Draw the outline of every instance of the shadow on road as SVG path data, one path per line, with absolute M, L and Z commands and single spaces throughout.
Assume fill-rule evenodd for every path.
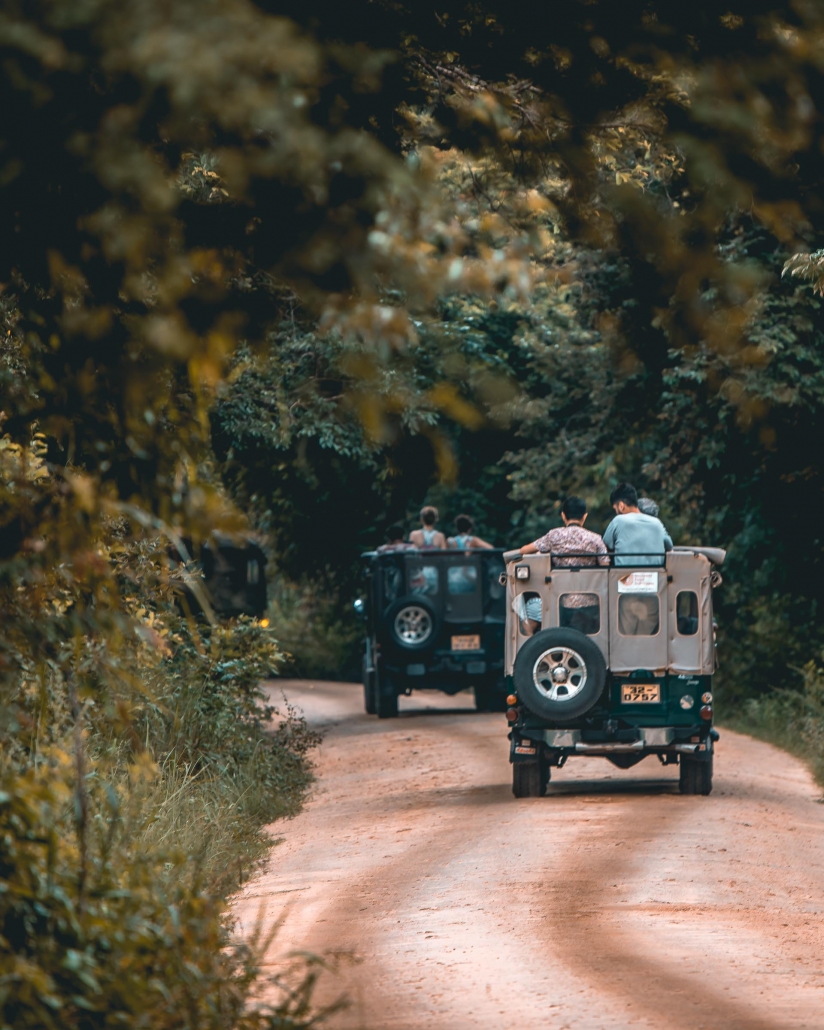
M 658 779 L 640 780 L 628 779 L 557 780 L 553 779 L 549 785 L 547 798 L 568 796 L 579 798 L 583 795 L 592 795 L 594 800 L 602 797 L 608 801 L 612 795 L 655 796 L 666 794 L 679 793 L 678 781 L 674 779 Z

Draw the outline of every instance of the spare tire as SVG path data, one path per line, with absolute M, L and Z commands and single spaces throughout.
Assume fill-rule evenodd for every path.
M 433 605 L 426 597 L 418 595 L 408 595 L 392 603 L 386 610 L 383 617 L 391 640 L 395 647 L 402 652 L 417 652 L 424 651 L 435 646 L 439 625 L 437 613 Z
M 598 701 L 606 682 L 606 665 L 600 649 L 590 638 L 576 630 L 565 628 L 553 628 L 540 631 L 523 644 L 516 657 L 513 672 L 514 685 L 518 697 L 533 714 L 548 720 L 565 722 L 582 716 Z

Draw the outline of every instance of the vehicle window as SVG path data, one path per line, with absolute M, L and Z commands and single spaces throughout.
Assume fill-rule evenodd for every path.
M 527 619 L 541 624 L 543 612 L 541 599 L 539 594 L 535 592 L 527 592 L 516 595 L 513 599 L 512 608 L 519 621 L 519 627 L 521 634 L 525 635 L 531 632 Z
M 436 565 L 410 565 L 408 571 L 409 593 L 427 596 L 435 596 L 439 593 L 438 570 Z
M 572 628 L 587 635 L 597 635 L 600 631 L 600 600 L 597 594 L 566 593 L 561 595 L 559 602 L 559 626 Z
M 447 586 L 449 595 L 461 595 L 475 593 L 478 583 L 478 568 L 474 565 L 458 565 L 447 568 Z
M 396 565 L 388 565 L 383 567 L 383 595 L 384 599 L 387 603 L 395 600 L 400 596 L 403 579 L 403 573 L 401 568 Z
M 677 630 L 679 634 L 687 636 L 695 635 L 698 631 L 698 601 L 697 594 L 692 591 L 682 591 L 677 594 L 676 603 L 676 614 Z
M 620 594 L 618 600 L 618 627 L 620 635 L 629 636 L 651 636 L 658 634 L 660 621 L 659 614 L 659 601 L 657 595 L 649 594 Z

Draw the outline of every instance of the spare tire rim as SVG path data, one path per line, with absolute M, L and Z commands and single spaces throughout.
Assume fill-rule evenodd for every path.
M 417 606 L 409 606 L 402 609 L 395 618 L 394 627 L 398 639 L 405 645 L 417 645 L 426 641 L 432 633 L 433 625 L 431 616 L 424 608 Z
M 533 666 L 533 680 L 536 687 L 543 696 L 552 701 L 565 702 L 577 696 L 586 684 L 587 676 L 586 663 L 580 654 L 572 648 L 567 646 L 551 647 L 542 653 Z

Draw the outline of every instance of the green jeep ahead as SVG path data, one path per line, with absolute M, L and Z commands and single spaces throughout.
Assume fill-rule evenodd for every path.
M 507 675 L 513 792 L 517 798 L 545 795 L 553 767 L 560 769 L 572 755 L 602 756 L 623 770 L 654 754 L 663 765 L 680 764 L 680 792 L 708 795 L 712 790 L 713 749 L 719 735 L 712 727 L 713 710 L 712 677 L 716 667 L 715 633 L 712 609 L 712 588 L 722 581 L 714 566 L 722 566 L 726 552 L 718 548 L 678 547 L 664 555 L 620 555 L 600 558 L 604 565 L 594 565 L 593 555 L 506 554 L 507 615 L 505 669 Z M 541 627 L 531 636 L 527 607 L 533 615 L 540 599 Z M 578 567 L 553 567 L 562 561 L 568 566 L 572 557 L 582 562 Z

